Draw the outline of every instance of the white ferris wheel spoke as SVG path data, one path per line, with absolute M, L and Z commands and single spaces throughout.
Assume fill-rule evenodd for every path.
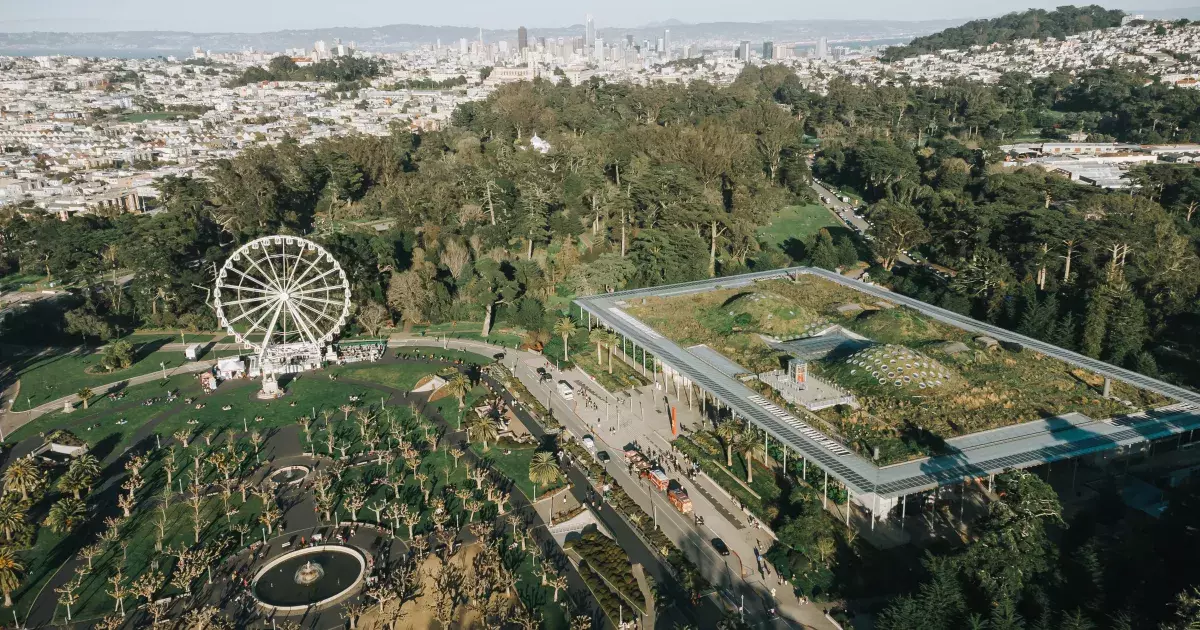
M 282 277 L 273 265 L 272 258 L 273 252 L 264 248 L 264 259 L 271 271 L 271 281 L 282 290 L 284 285 L 282 283 Z
M 317 293 L 325 292 L 327 293 L 345 290 L 340 286 L 327 286 L 325 287 L 308 289 L 297 291 L 290 291 L 288 295 L 299 296 Z
M 289 288 L 295 288 L 297 284 L 304 280 L 311 271 L 316 268 L 322 259 L 322 255 L 318 253 L 318 255 L 310 263 L 309 267 L 289 284 Z
M 230 266 L 225 269 L 236 272 L 245 278 L 254 282 L 268 291 L 279 292 L 257 278 L 235 267 Z M 229 287 L 245 290 L 252 290 L 252 288 L 240 284 L 236 287 Z
M 319 310 L 300 301 L 296 301 L 295 304 L 299 307 L 303 308 L 316 315 L 318 318 L 317 322 L 319 323 L 321 319 L 327 319 L 335 328 L 339 319 L 324 310 Z
M 253 292 L 262 294 L 266 294 L 273 297 L 277 297 L 281 294 L 279 291 L 272 289 L 260 289 L 255 287 L 241 286 L 234 287 L 231 287 L 231 290 Z
M 289 275 L 285 286 L 289 288 L 293 286 L 297 269 L 299 268 L 304 261 L 303 257 L 304 247 L 301 245 L 297 254 L 293 262 L 291 271 Z
M 286 303 L 292 317 L 299 326 L 301 330 L 308 338 L 310 343 L 317 346 L 318 342 L 312 331 L 311 323 L 303 315 L 296 306 L 290 301 Z
M 279 300 L 273 312 L 270 322 L 265 330 L 263 337 L 262 347 L 260 352 L 260 356 L 264 356 L 271 343 L 271 338 L 280 313 L 287 301 L 283 300 Z
M 226 302 L 226 301 L 221 302 L 223 306 L 232 306 L 236 305 L 266 301 L 277 299 L 275 296 L 265 296 L 261 297 L 257 297 L 241 299 Z
M 277 277 L 269 275 L 259 266 L 258 262 L 248 256 L 247 257 L 247 261 L 259 271 L 267 282 L 264 286 L 270 285 L 267 288 L 273 288 L 277 291 L 282 292 L 282 288 L 276 283 Z
M 291 288 L 294 290 L 299 290 L 314 283 L 315 282 L 341 270 L 337 267 L 333 267 L 299 285 Z
M 339 308 L 344 306 L 344 301 L 337 301 L 319 297 L 315 297 L 310 295 L 293 295 L 296 300 L 332 305 Z
M 267 302 L 251 308 L 243 310 L 237 317 L 226 322 L 226 327 L 232 327 L 232 324 L 262 309 L 270 306 L 272 302 Z

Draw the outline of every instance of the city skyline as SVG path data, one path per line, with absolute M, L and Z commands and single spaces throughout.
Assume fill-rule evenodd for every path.
M 657 3 L 653 6 L 621 0 L 593 9 L 538 0 L 527 1 L 515 10 L 476 0 L 465 0 L 451 7 L 444 5 L 394 7 L 378 0 L 359 0 L 332 6 L 310 0 L 269 0 L 248 5 L 227 0 L 216 0 L 205 5 L 175 5 L 167 7 L 147 0 L 52 0 L 41 3 L 6 3 L 5 19 L 0 19 L 0 32 L 62 31 L 67 32 L 93 32 L 116 31 L 254 32 L 341 27 L 369 28 L 397 24 L 515 29 L 522 24 L 530 29 L 583 26 L 587 15 L 593 16 L 597 29 L 656 27 L 675 20 L 687 24 L 714 22 L 764 22 L 780 20 L 867 20 L 916 21 L 932 19 L 974 19 L 1032 8 L 1053 9 L 1059 2 L 1052 0 L 1029 1 L 997 11 L 994 5 L 982 3 L 966 5 L 948 0 L 924 0 L 918 4 L 901 6 L 881 0 L 865 0 L 853 6 L 804 3 L 767 2 L 751 7 L 711 3 L 701 6 L 676 0 Z M 1132 11 L 1186 9 L 1200 5 L 1196 0 L 1151 0 L 1133 5 L 1123 2 L 1099 2 L 1102 6 Z M 461 22 L 462 14 L 472 14 L 474 23 Z

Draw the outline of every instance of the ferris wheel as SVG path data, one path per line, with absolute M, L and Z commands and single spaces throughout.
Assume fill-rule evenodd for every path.
M 316 352 L 330 344 L 341 328 L 345 326 L 350 306 L 350 291 L 346 273 L 335 259 L 324 248 L 306 239 L 290 236 L 271 236 L 254 240 L 240 247 L 227 260 L 218 273 L 213 298 L 219 322 L 237 341 L 253 348 L 262 363 L 277 353 L 291 351 Z

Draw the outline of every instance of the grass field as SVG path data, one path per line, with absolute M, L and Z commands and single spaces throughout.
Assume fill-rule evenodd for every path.
M 36 286 L 45 281 L 45 276 L 40 274 L 26 273 L 15 273 L 0 277 L 0 293 L 20 290 L 23 288 L 41 288 Z
M 759 238 L 768 245 L 783 248 L 785 243 L 790 239 L 805 241 L 815 235 L 823 228 L 840 228 L 844 226 L 833 214 L 821 205 L 812 204 L 801 206 L 788 206 L 783 208 L 772 218 L 771 222 L 759 229 Z
M 520 344 L 521 340 L 520 332 L 513 329 L 494 327 L 491 332 L 486 338 L 481 335 L 482 324 L 478 322 L 454 322 L 419 326 L 415 326 L 410 330 L 411 334 L 422 335 L 436 337 L 446 336 L 455 339 L 467 339 L 486 342 L 511 348 L 515 347 Z
M 532 500 L 562 486 L 562 479 L 561 474 L 553 484 L 536 487 L 529 479 L 529 463 L 538 449 L 535 444 L 518 444 L 508 441 L 497 444 L 489 444 L 489 450 L 484 451 L 480 443 L 472 443 L 471 448 L 476 454 L 491 462 L 496 469 L 507 477 L 515 481 L 520 491 Z
M 23 411 L 77 392 L 84 387 L 94 387 L 162 370 L 164 365 L 168 372 L 186 362 L 183 351 L 146 351 L 158 346 L 157 342 L 149 344 L 135 343 L 138 360 L 127 369 L 111 372 L 92 372 L 88 370 L 97 368 L 102 360 L 102 352 L 98 350 L 80 350 L 34 359 L 18 371 L 21 383 L 20 394 L 13 406 L 13 411 Z

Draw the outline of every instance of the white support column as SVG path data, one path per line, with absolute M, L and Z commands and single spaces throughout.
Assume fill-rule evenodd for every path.
M 803 455 L 802 458 L 802 478 L 806 480 L 807 460 Z
M 847 493 L 847 504 L 845 508 L 845 518 L 846 526 L 849 527 L 850 525 L 850 507 L 852 503 L 853 497 L 852 491 L 850 491 L 848 486 L 844 486 Z
M 828 472 L 824 471 L 823 497 L 823 509 L 827 509 L 827 501 L 828 479 Z
M 902 523 L 906 518 L 906 503 L 907 495 L 902 495 Z
M 875 522 L 877 518 L 876 511 L 878 508 L 878 494 L 873 495 L 873 499 L 871 511 L 871 531 L 874 531 L 875 527 Z

